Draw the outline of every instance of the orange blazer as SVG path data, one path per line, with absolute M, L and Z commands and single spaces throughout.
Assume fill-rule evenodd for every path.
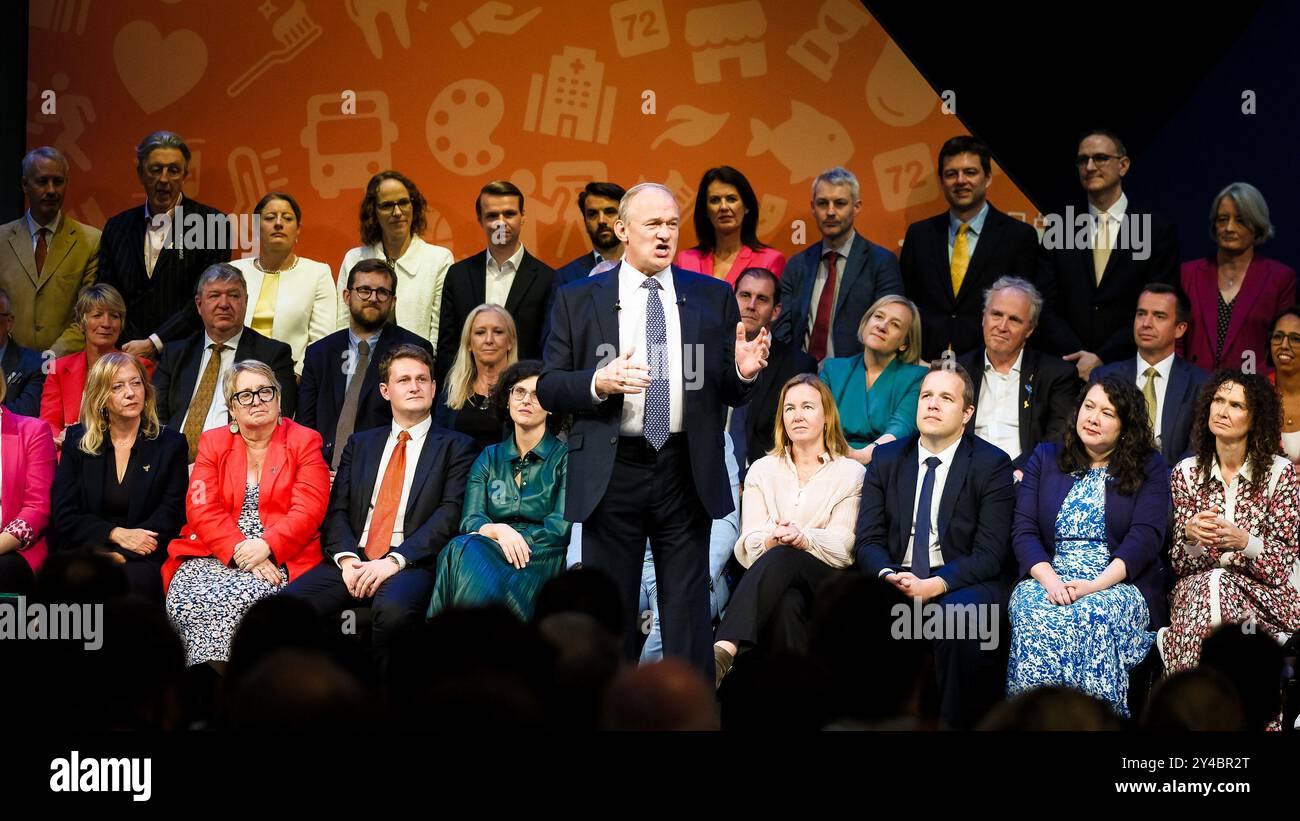
M 40 407 L 40 418 L 50 425 L 53 435 L 57 437 L 66 427 L 79 422 L 79 415 L 88 369 L 86 353 L 82 351 L 57 358 L 45 380 Z M 155 363 L 151 360 L 142 358 L 148 379 L 152 379 Z
M 316 431 L 283 418 L 270 442 L 259 485 L 259 517 L 265 529 L 262 537 L 272 549 L 273 561 L 287 568 L 290 582 L 322 560 L 319 530 L 326 514 L 330 485 L 329 471 L 321 453 L 322 438 Z M 186 523 L 179 537 L 171 542 L 162 571 L 165 590 L 183 559 L 194 557 L 213 556 L 228 565 L 236 545 L 246 539 L 237 525 L 244 498 L 247 473 L 247 459 L 244 439 L 224 426 L 202 433 L 186 501 Z

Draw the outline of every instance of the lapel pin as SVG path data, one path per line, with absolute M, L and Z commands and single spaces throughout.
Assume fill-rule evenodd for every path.
M 149 465 L 145 465 L 141 468 L 144 472 L 148 472 L 149 471 L 151 466 Z

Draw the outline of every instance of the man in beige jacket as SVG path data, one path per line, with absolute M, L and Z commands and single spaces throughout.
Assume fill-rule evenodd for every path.
M 84 349 L 84 332 L 73 324 L 73 310 L 80 288 L 95 282 L 101 230 L 77 222 L 61 212 L 68 176 L 68 163 L 61 153 L 52 147 L 39 147 L 29 152 L 22 161 L 22 186 L 28 201 L 28 211 L 19 219 L 0 226 L 0 286 L 9 294 L 14 321 L 10 336 L 24 347 L 40 352 L 52 350 L 57 357 Z

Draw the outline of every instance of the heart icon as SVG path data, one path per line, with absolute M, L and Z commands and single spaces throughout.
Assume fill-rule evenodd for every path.
M 196 32 L 185 29 L 175 31 L 165 37 L 153 23 L 139 19 L 126 25 L 116 35 L 113 48 L 114 61 L 119 75 L 128 91 L 145 113 L 154 113 L 174 103 L 194 88 L 205 73 L 208 58 L 206 45 Z

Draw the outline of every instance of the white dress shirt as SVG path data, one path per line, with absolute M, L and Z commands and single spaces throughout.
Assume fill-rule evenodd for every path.
M 1023 347 L 1006 375 L 999 373 L 985 353 L 983 372 L 980 384 L 974 430 L 975 434 L 1003 450 L 1014 461 L 1020 454 L 1019 415 L 1018 399 L 1023 355 Z
M 1108 218 L 1107 225 L 1108 247 L 1113 252 L 1116 248 L 1120 229 L 1125 219 L 1127 206 L 1127 196 L 1121 192 L 1119 199 L 1107 209 Z M 1093 247 L 1096 247 L 1097 218 L 1101 212 L 1090 203 L 1089 208 L 1089 213 L 1092 218 L 1090 235 L 1093 240 Z
M 57 213 L 52 221 L 44 226 L 37 223 L 29 210 L 24 215 L 31 238 L 32 250 L 34 256 L 38 241 L 38 232 L 43 229 L 49 233 L 46 238 L 47 248 L 47 254 L 61 224 L 62 218 L 61 211 Z
M 831 303 L 832 313 L 831 321 L 833 322 L 835 305 L 837 306 L 849 254 L 856 236 L 855 230 L 851 227 L 839 245 L 833 248 L 826 248 L 823 244 L 822 253 L 823 257 L 819 260 L 809 307 L 808 323 L 805 334 L 804 349 L 806 350 L 811 341 L 811 337 L 816 318 L 816 312 L 829 274 L 824 257 L 826 251 L 834 250 L 838 256 L 836 267 L 836 279 Z M 835 356 L 833 344 L 833 328 L 828 326 L 826 357 L 830 358 Z
M 485 303 L 494 304 L 504 307 L 508 298 L 513 282 L 524 257 L 525 249 L 521 243 L 514 254 L 498 265 L 490 250 L 485 251 L 486 261 Z
M 1158 363 L 1150 364 L 1145 361 L 1140 354 L 1136 358 L 1137 364 L 1136 385 L 1140 393 L 1144 389 L 1146 381 L 1145 372 L 1150 367 L 1155 367 L 1157 374 L 1153 384 L 1157 400 L 1155 412 L 1155 425 L 1153 433 L 1159 448 L 1162 431 L 1162 417 L 1166 395 L 1175 354 L 1172 353 Z
M 944 564 L 939 538 L 938 514 L 948 471 L 961 441 L 960 437 L 940 453 L 930 453 L 918 440 L 917 453 L 918 471 L 916 488 L 911 513 L 908 543 L 902 564 L 911 568 L 914 543 L 916 514 L 927 468 L 924 461 L 931 456 L 936 456 L 942 461 L 936 467 L 929 514 L 930 519 L 929 530 L 930 567 L 932 571 Z
M 157 215 L 152 214 L 147 200 L 145 206 L 145 215 L 147 226 L 144 247 L 144 258 L 147 275 L 151 278 L 157 261 L 163 249 L 168 246 L 175 206 L 180 206 L 183 197 L 179 195 L 172 211 Z
M 405 467 L 402 492 L 394 523 L 390 547 L 400 546 L 404 540 L 404 517 L 417 465 L 432 424 L 432 416 L 427 416 L 424 420 L 409 428 L 403 429 L 395 420 L 391 426 L 390 433 L 385 443 L 375 480 L 364 527 L 357 544 L 363 549 L 368 537 L 376 503 L 382 486 L 384 476 L 401 431 L 406 430 L 410 437 L 405 446 Z M 350 556 L 360 559 L 359 555 L 351 551 L 338 553 L 334 561 L 341 567 L 341 559 Z M 406 565 L 405 558 L 399 554 L 390 554 L 395 556 L 400 567 L 404 569 Z
M 453 261 L 451 252 L 440 246 L 430 244 L 418 237 L 413 237 L 407 251 L 394 264 L 398 282 L 396 307 L 393 319 L 398 326 L 430 341 L 436 355 L 442 294 L 446 274 Z M 341 297 L 347 283 L 348 272 L 360 259 L 385 259 L 382 242 L 376 245 L 359 247 L 349 250 L 343 259 L 336 285 L 338 306 L 335 330 L 343 330 L 350 326 L 350 310 Z
M 681 326 L 671 267 L 658 271 L 653 277 L 662 287 L 653 291 L 662 304 L 666 325 L 667 357 L 670 410 L 669 433 L 677 433 L 683 430 L 684 385 L 683 376 Z M 645 365 L 647 361 L 646 325 L 647 289 L 641 286 L 647 276 L 624 261 L 617 270 L 619 295 L 618 300 L 619 349 L 615 355 L 619 355 L 635 344 L 633 361 Z M 646 390 L 640 393 L 624 395 L 620 423 L 620 434 L 624 436 L 639 436 L 644 434 L 644 413 Z M 594 378 L 591 392 L 595 397 Z
M 335 331 L 338 305 L 332 272 L 326 264 L 299 256 L 294 266 L 275 275 L 279 277 L 270 337 L 290 345 L 296 374 L 301 376 L 306 346 Z M 244 324 L 251 328 L 265 274 L 256 267 L 254 258 L 248 257 L 230 262 L 244 275 L 247 286 L 247 306 Z
M 227 348 L 222 351 L 217 382 L 202 430 L 206 431 L 229 424 L 230 418 L 223 391 L 225 376 L 234 363 L 236 349 L 242 336 L 242 329 L 235 336 L 223 343 Z M 202 380 L 202 376 L 213 353 L 212 346 L 214 342 L 205 332 L 204 337 L 204 345 L 189 406 L 192 407 Z M 183 419 L 181 427 L 185 428 Z

